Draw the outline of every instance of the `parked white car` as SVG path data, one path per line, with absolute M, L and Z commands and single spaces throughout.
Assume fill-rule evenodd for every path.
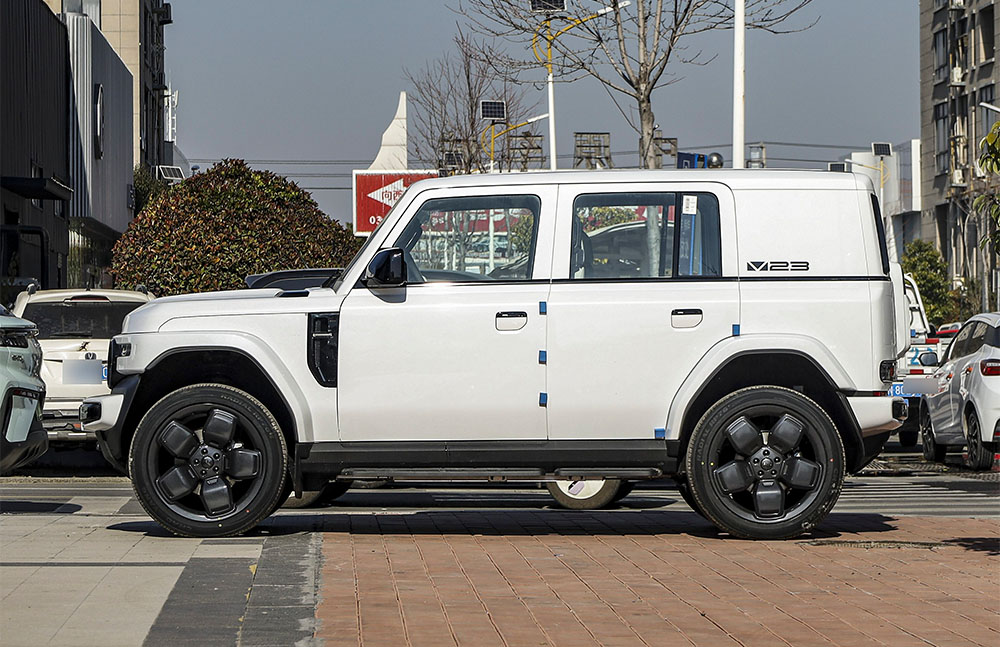
M 568 507 L 598 507 L 612 502 L 637 481 L 673 475 L 690 505 L 724 531 L 740 537 L 785 539 L 815 527 L 836 503 L 845 474 L 859 471 L 876 455 L 907 412 L 905 400 L 886 396 L 909 339 L 901 270 L 889 261 L 871 180 L 848 172 L 720 171 L 617 171 L 472 175 L 421 181 L 409 187 L 348 267 L 330 286 L 300 290 L 258 289 L 161 298 L 134 311 L 112 343 L 108 369 L 112 394 L 87 400 L 80 410 L 86 429 L 96 431 L 104 456 L 129 470 L 139 501 L 153 518 L 176 534 L 205 537 L 238 534 L 253 527 L 283 503 L 288 489 L 311 491 L 357 479 L 547 482 L 557 501 Z M 510 264 L 479 260 L 503 272 L 468 271 L 462 254 L 473 219 L 508 218 Z M 640 223 L 641 236 L 597 234 L 611 223 Z
M 920 408 L 922 454 L 926 459 L 941 462 L 948 451 L 966 446 L 969 466 L 980 471 L 992 467 L 1000 431 L 1000 312 L 975 315 L 962 326 L 932 378 L 937 387 L 937 392 L 925 395 Z M 937 358 L 926 357 L 929 362 Z
M 35 324 L 44 357 L 40 375 L 46 386 L 46 396 L 43 411 L 43 423 L 50 441 L 76 443 L 96 440 L 94 433 L 82 431 L 78 409 L 84 398 L 109 393 L 106 378 L 108 348 L 112 337 L 121 332 L 123 319 L 136 308 L 154 298 L 144 292 L 116 290 L 61 289 L 39 291 L 31 287 L 17 296 L 12 310 L 14 314 Z

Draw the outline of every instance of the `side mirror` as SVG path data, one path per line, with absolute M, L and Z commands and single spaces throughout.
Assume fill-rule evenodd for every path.
M 403 252 L 400 248 L 380 249 L 368 265 L 361 281 L 368 288 L 400 287 L 406 285 L 407 273 Z
M 931 351 L 921 353 L 918 357 L 918 360 L 921 365 L 926 367 L 931 366 L 937 366 L 939 363 L 939 359 L 935 351 Z

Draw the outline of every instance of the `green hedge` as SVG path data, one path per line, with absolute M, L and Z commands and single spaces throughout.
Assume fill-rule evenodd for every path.
M 247 275 L 277 270 L 313 267 L 342 267 L 353 257 L 361 242 L 350 231 L 326 216 L 309 194 L 287 179 L 271 172 L 250 169 L 243 160 L 227 159 L 155 196 L 131 223 L 114 247 L 112 269 L 119 287 L 132 288 L 142 283 L 156 296 L 241 288 Z

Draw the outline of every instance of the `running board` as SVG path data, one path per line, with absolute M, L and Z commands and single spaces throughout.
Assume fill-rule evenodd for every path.
M 608 478 L 642 480 L 658 478 L 664 474 L 661 470 L 653 468 L 561 468 L 547 474 L 542 469 L 528 468 L 346 468 L 335 478 L 339 480 L 381 480 L 392 479 L 396 481 L 476 481 L 499 482 L 540 482 L 560 480 L 598 480 Z

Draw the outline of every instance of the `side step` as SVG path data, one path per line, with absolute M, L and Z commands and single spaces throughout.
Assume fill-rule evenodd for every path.
M 344 470 L 337 476 L 337 480 L 369 480 L 392 479 L 396 481 L 476 481 L 499 482 L 543 482 L 559 480 L 595 480 L 610 478 L 641 480 L 658 478 L 663 475 L 663 471 L 655 468 L 591 468 L 561 468 L 552 473 L 546 474 L 542 469 L 528 468 L 349 468 Z

